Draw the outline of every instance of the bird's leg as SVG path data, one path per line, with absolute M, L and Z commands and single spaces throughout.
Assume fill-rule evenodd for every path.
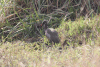
M 51 42 L 51 50 L 52 50 L 54 43 L 55 42 Z

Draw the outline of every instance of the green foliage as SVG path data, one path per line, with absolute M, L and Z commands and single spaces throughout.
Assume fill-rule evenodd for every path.
M 61 31 L 61 33 L 60 38 L 63 33 L 68 34 L 66 35 L 65 36 L 65 40 L 69 38 L 69 39 L 72 38 L 71 40 L 72 43 L 79 42 L 80 37 L 83 37 L 86 41 L 87 37 L 88 36 L 92 38 L 92 36 L 95 32 L 97 30 L 99 32 L 100 32 L 99 27 L 99 21 L 98 22 L 94 22 L 96 21 L 95 19 L 91 21 L 84 20 L 82 19 L 87 19 L 89 17 L 94 17 L 94 15 L 97 11 L 97 15 L 99 12 L 99 4 L 98 6 L 97 2 L 92 1 L 88 0 L 84 1 L 78 0 L 74 1 L 68 0 L 53 0 L 55 1 L 47 0 L 37 0 L 39 1 L 33 0 L 14 0 L 16 1 L 9 0 L 5 2 L 4 0 L 1 0 L 0 4 L 3 4 L 1 5 L 0 6 L 1 8 L 0 13 L 1 17 L 5 19 L 1 19 L 0 22 L 3 22 L 1 23 L 0 24 L 0 40 L 2 40 L 2 36 L 5 41 L 10 39 L 13 40 L 18 38 L 19 39 L 24 39 L 22 40 L 29 38 L 34 37 L 34 38 L 39 36 L 43 37 L 43 32 L 42 28 L 37 28 L 39 23 L 40 26 L 41 24 L 44 19 L 49 21 L 50 19 L 49 26 L 50 27 L 57 28 L 59 27 Z M 80 17 L 81 16 L 85 16 L 84 18 L 80 18 L 80 19 L 74 22 L 71 21 L 74 20 L 78 17 Z M 93 7 L 92 2 L 94 2 L 94 6 Z M 98 8 L 94 9 L 94 7 L 98 7 Z M 68 20 L 67 21 L 67 22 L 64 21 Z M 80 35 L 79 36 L 79 37 L 76 36 Z M 75 40 L 75 41 L 72 40 L 76 39 Z M 94 30 L 95 28 L 95 31 L 92 30 Z M 10 7 L 9 5 L 10 3 Z M 90 34 L 91 36 L 89 36 Z M 69 41 L 68 43 L 70 43 Z M 81 6 L 82 5 L 84 6 Z M 72 20 L 69 20 L 70 19 Z

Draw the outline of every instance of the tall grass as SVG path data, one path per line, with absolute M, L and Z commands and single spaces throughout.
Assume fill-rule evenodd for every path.
M 51 22 L 49 22 L 49 27 L 52 27 L 57 28 L 61 23 L 64 17 L 64 21 L 69 20 L 67 19 L 75 20 L 77 17 L 84 16 L 85 19 L 89 17 L 94 17 L 92 16 L 96 14 L 95 13 L 99 14 L 99 3 L 98 5 L 97 0 L 96 1 L 84 0 L 86 1 L 82 0 L 78 1 L 80 0 L 75 1 L 71 0 L 52 0 L 54 1 L 50 0 L 13 0 L 15 1 L 11 0 L 1 0 L 0 5 L 1 3 L 0 7 L 1 11 L 0 9 L 0 18 L 1 16 L 0 23 L 0 36 L 1 34 L 0 38 L 2 42 L 2 36 L 6 42 L 6 40 L 12 40 L 16 39 L 16 38 L 25 40 L 26 39 L 31 37 L 35 38 L 36 37 L 41 36 L 43 35 L 43 31 L 42 33 L 41 30 L 42 28 L 40 26 L 43 20 L 45 19 Z M 73 25 L 71 21 L 70 22 L 69 24 L 68 22 L 67 28 L 68 26 L 70 30 L 68 32 L 70 37 L 71 36 L 75 34 L 75 35 L 78 33 L 74 32 L 75 29 L 80 35 L 80 32 L 83 32 L 84 29 L 82 29 L 87 27 L 85 26 L 88 26 L 83 23 L 81 23 L 82 27 L 77 27 L 81 24 L 76 22 Z M 82 30 L 82 31 L 78 31 L 78 29 Z M 93 28 L 89 27 L 90 30 Z M 65 24 L 67 23 L 65 22 L 64 22 Z M 84 21 L 79 21 L 82 22 Z M 96 7 L 98 8 L 95 8 Z M 74 26 L 76 27 L 73 27 Z M 72 32 L 73 31 L 73 34 Z

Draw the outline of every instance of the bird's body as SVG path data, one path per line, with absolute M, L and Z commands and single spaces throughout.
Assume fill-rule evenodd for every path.
M 44 21 L 43 24 L 43 26 L 45 33 L 46 36 L 50 42 L 50 43 L 54 42 L 55 43 L 59 43 L 60 40 L 59 39 L 58 33 L 55 29 L 51 28 L 47 28 L 47 21 Z
M 47 38 L 48 38 L 51 43 L 54 42 L 55 43 L 59 43 L 59 39 L 58 34 L 56 30 L 52 28 L 48 28 L 45 30 L 45 34 Z

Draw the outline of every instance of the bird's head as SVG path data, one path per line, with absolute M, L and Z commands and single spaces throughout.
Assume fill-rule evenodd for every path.
M 45 19 L 41 25 L 42 27 L 43 25 L 43 29 L 46 30 L 48 27 L 48 21 L 46 20 Z

